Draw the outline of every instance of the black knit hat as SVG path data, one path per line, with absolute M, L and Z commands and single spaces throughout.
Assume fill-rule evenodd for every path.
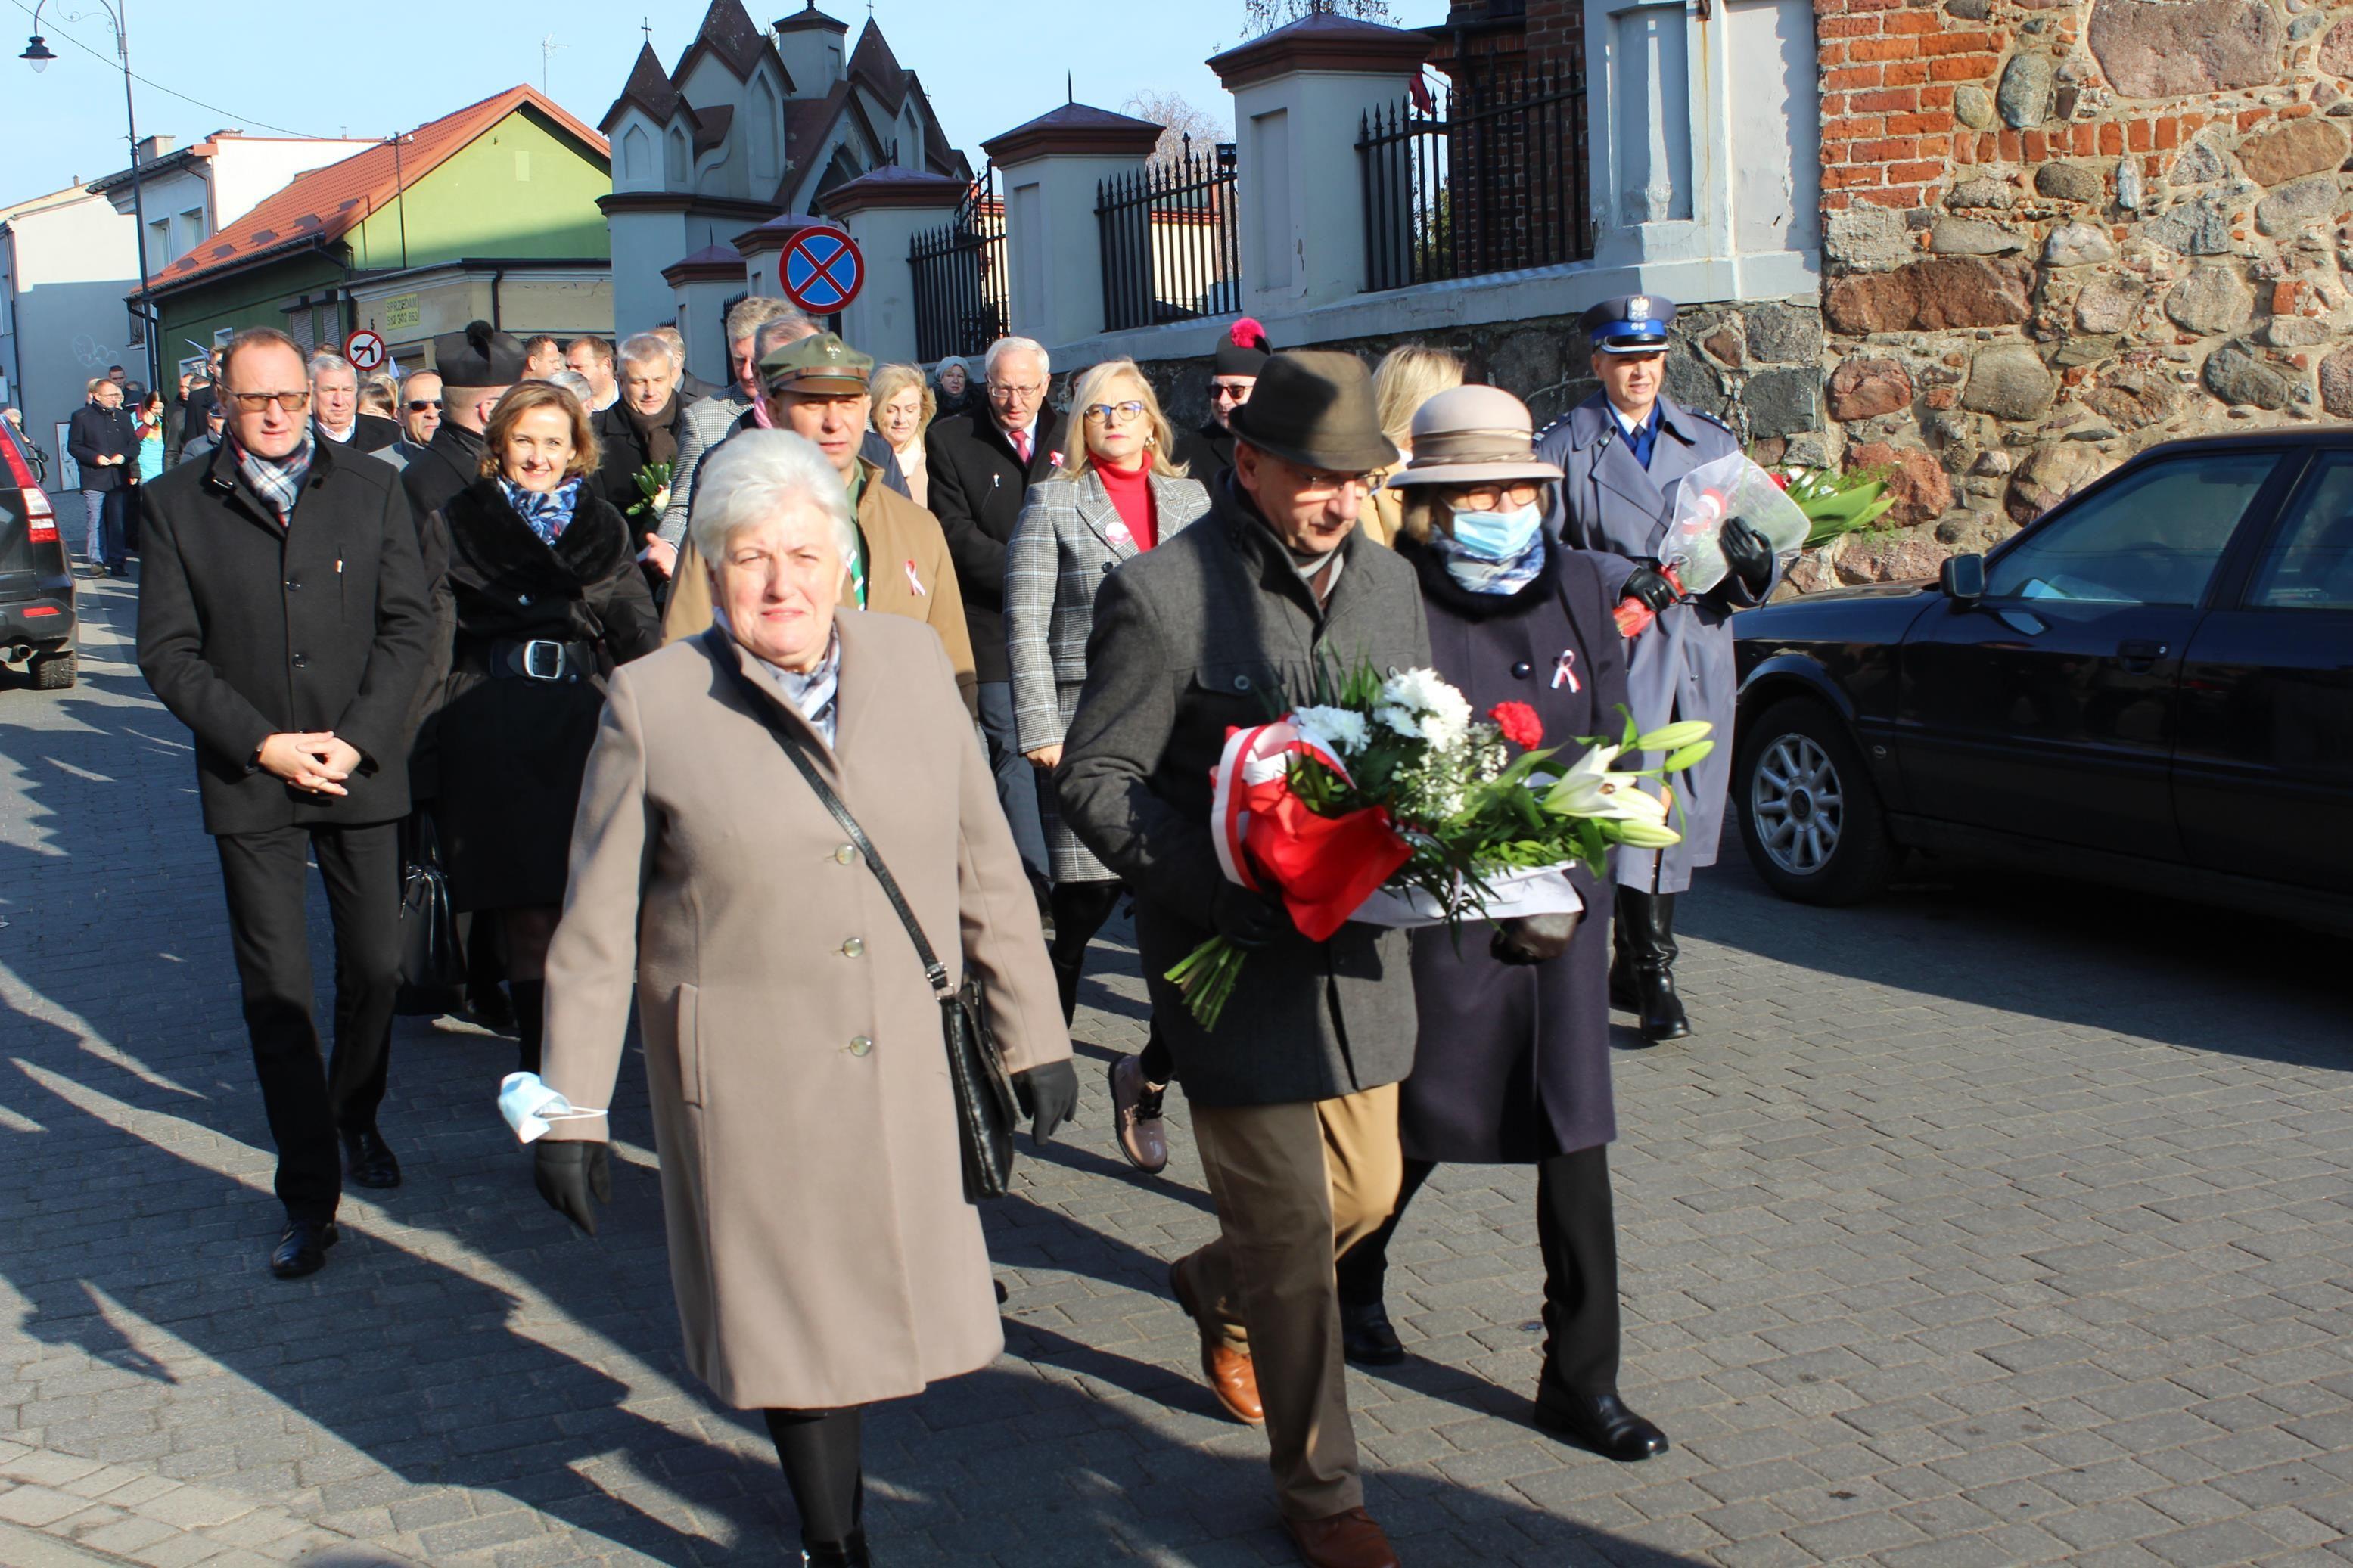
M 1299 467 L 1329 472 L 1360 473 L 1386 468 L 1398 459 L 1398 449 L 1382 433 L 1369 373 L 1355 353 L 1332 351 L 1292 351 L 1268 357 L 1249 401 L 1233 410 L 1229 427 L 1240 441 Z
M 1234 321 L 1215 350 L 1212 374 L 1216 376 L 1256 376 L 1261 374 L 1270 355 L 1270 343 L 1264 330 L 1255 319 L 1245 317 Z
M 527 375 L 525 353 L 520 341 L 483 321 L 474 320 L 460 331 L 438 334 L 432 339 L 436 371 L 448 386 L 468 388 L 508 387 L 520 383 Z

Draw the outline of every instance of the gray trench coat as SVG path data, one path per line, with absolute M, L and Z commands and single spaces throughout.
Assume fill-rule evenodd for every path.
M 1086 651 L 1098 591 L 1118 565 L 1139 552 L 1099 477 L 1091 467 L 1075 479 L 1050 479 L 1031 485 L 1008 549 L 1004 614 L 1018 748 L 1026 753 L 1062 742 L 1087 675 Z M 1050 781 L 1041 781 L 1040 804 L 1053 882 L 1110 881 L 1115 875 L 1092 854 L 1061 818 Z M 1155 475 L 1150 477 L 1158 540 L 1163 543 L 1208 509 L 1208 492 L 1193 479 Z
M 1675 892 L 1689 888 L 1694 869 L 1715 864 L 1731 770 L 1736 685 L 1730 615 L 1771 595 L 1750 595 L 1736 576 L 1692 601 L 1671 606 L 1630 645 L 1628 683 L 1634 719 L 1646 731 L 1675 720 L 1704 720 L 1714 724 L 1715 751 L 1696 767 L 1673 778 L 1683 841 L 1663 851 L 1616 850 L 1614 868 L 1618 885 L 1645 891 Z M 1741 449 L 1726 427 L 1661 396 L 1662 427 L 1647 470 L 1634 458 L 1604 397 L 1597 395 L 1539 435 L 1537 456 L 1565 470 L 1549 522 L 1566 544 L 1600 554 L 1605 591 L 1613 604 L 1637 564 L 1653 563 L 1672 520 L 1679 480 L 1694 468 Z
M 942 641 L 929 626 L 899 616 L 841 610 L 837 743 L 828 748 L 765 679 L 747 694 L 701 638 L 680 641 L 617 671 L 581 793 L 565 912 L 547 960 L 546 1082 L 581 1108 L 609 1105 L 635 991 L 654 1118 L 670 1265 L 689 1368 L 735 1407 L 832 1408 L 914 1394 L 929 1382 L 980 1369 L 1002 1349 L 1000 1324 L 977 1211 L 965 1201 L 938 1005 L 885 894 L 750 704 L 765 701 L 803 739 L 892 871 L 933 946 L 959 980 L 965 964 L 981 977 L 1009 1069 L 1018 1071 L 1070 1054 L 1032 895 Z M 603 1116 L 558 1122 L 549 1137 L 606 1139 Z

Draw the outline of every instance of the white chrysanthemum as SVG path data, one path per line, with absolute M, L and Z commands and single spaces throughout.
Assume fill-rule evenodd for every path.
M 1424 739 L 1442 748 L 1461 743 L 1467 735 L 1472 720 L 1472 708 L 1461 693 L 1430 668 L 1415 668 L 1394 674 L 1382 683 L 1376 715 L 1389 728 L 1407 737 Z
M 1305 707 L 1294 710 L 1291 719 L 1296 730 L 1346 756 L 1361 752 L 1370 739 L 1369 726 L 1364 715 L 1351 710 L 1334 707 Z
M 1419 718 L 1415 710 L 1397 704 L 1383 702 L 1375 708 L 1375 716 L 1387 727 L 1398 734 L 1410 739 L 1421 739 L 1422 731 Z

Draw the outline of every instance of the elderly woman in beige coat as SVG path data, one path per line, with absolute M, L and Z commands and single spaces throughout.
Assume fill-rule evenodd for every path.
M 715 453 L 701 478 L 690 530 L 711 574 L 717 625 L 617 671 L 581 793 L 564 916 L 549 953 L 545 1083 L 579 1109 L 608 1105 L 628 1020 L 633 975 L 658 1142 L 671 1272 L 690 1367 L 729 1405 L 764 1410 L 801 1515 L 804 1563 L 861 1563 L 860 1408 L 987 1365 L 1003 1344 L 979 1216 L 965 1196 L 939 1005 L 880 882 L 780 746 L 800 747 L 859 822 L 958 984 L 966 966 L 980 978 L 1016 1089 L 1040 1140 L 1069 1114 L 1077 1084 L 1033 898 L 939 635 L 915 620 L 838 607 L 853 537 L 844 486 L 815 444 L 785 430 L 743 434 Z M 557 1118 L 536 1154 L 542 1194 L 593 1234 L 596 1197 L 609 1191 L 602 1114 Z

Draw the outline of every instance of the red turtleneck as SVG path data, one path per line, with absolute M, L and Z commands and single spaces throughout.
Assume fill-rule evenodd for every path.
M 1150 460 L 1147 453 L 1132 470 L 1121 470 L 1099 460 L 1092 464 L 1116 510 L 1140 552 L 1151 550 L 1156 542 L 1156 511 L 1149 478 Z

